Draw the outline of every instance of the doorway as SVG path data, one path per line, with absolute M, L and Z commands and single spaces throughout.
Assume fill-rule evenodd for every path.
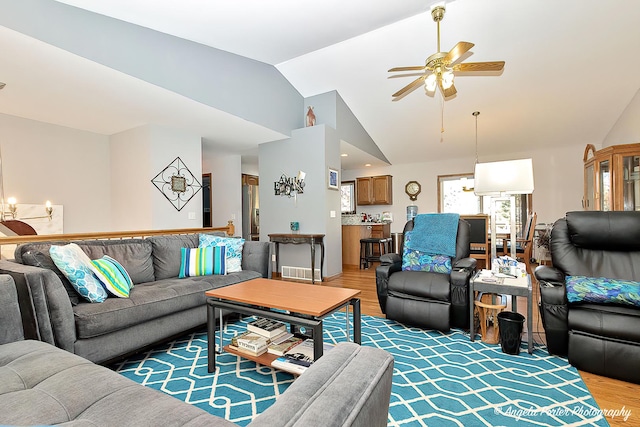
M 203 210 L 203 227 L 212 227 L 212 214 L 211 209 L 212 205 L 211 201 L 212 197 L 211 178 L 211 173 L 207 173 L 202 175 L 202 179 L 203 185 L 202 184 Z

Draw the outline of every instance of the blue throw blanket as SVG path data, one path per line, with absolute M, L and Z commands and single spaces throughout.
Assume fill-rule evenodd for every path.
M 414 226 L 411 238 L 407 245 L 411 249 L 434 255 L 445 255 L 454 258 L 456 254 L 456 245 L 459 214 L 451 213 L 443 213 L 439 214 L 419 214 L 414 219 Z

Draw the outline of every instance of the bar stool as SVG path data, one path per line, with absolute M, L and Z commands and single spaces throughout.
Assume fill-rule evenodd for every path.
M 389 252 L 391 243 L 391 239 L 383 238 L 364 238 L 360 240 L 360 269 L 364 268 L 367 269 L 369 268 L 369 264 L 375 261 L 379 261 L 381 255 L 385 254 Z M 374 255 L 374 245 L 378 244 L 378 249 L 379 255 Z

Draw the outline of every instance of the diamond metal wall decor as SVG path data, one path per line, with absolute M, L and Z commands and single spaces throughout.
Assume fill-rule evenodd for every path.
M 156 187 L 173 205 L 179 211 L 192 199 L 202 187 L 200 183 L 197 179 L 179 157 L 173 161 L 152 179 L 151 181 Z

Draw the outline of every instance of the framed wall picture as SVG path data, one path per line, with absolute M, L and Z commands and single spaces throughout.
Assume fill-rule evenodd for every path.
M 335 190 L 339 190 L 340 185 L 339 176 L 339 171 L 336 169 L 332 168 L 328 168 L 328 188 L 331 189 Z

